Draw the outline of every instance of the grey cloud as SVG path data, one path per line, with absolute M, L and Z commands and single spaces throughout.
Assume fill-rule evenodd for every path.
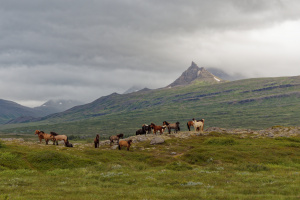
M 46 1 L 34 0 L 11 0 L 1 1 L 0 14 L 0 66 L 1 98 L 15 100 L 47 100 L 51 98 L 68 97 L 88 101 L 116 91 L 121 93 L 133 85 L 141 85 L 152 88 L 162 87 L 169 84 L 187 68 L 193 60 L 200 65 L 216 67 L 226 69 L 230 73 L 242 73 L 249 76 L 262 75 L 267 75 L 273 65 L 280 69 L 279 63 L 283 65 L 285 58 L 289 58 L 288 65 L 297 66 L 300 62 L 291 51 L 289 55 L 273 58 L 281 52 L 265 48 L 262 44 L 251 41 L 251 31 L 255 30 L 259 31 L 287 21 L 296 21 L 300 19 L 300 3 L 296 0 L 287 0 L 283 1 L 275 0 L 230 0 L 198 1 L 168 0 L 164 1 L 154 0 L 115 0 L 86 1 L 70 0 L 63 1 L 59 0 Z M 254 59 L 253 65 L 264 64 L 265 70 L 259 68 L 248 71 Z M 5 84 L 20 88 L 14 92 L 8 91 Z M 298 70 L 289 70 L 293 73 L 300 73 Z M 299 50 L 299 46 L 295 46 L 295 51 Z M 279 75 L 273 72 L 269 76 Z M 280 49 L 280 45 L 274 47 Z

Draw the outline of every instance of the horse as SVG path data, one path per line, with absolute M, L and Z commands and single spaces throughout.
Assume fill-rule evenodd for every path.
M 39 135 L 38 136 L 41 144 L 41 140 L 44 139 L 46 143 L 46 145 L 48 145 L 48 141 L 51 140 L 53 141 L 53 144 L 54 146 L 55 142 L 54 138 L 52 138 L 51 134 L 44 133 L 44 131 L 37 130 L 36 129 L 35 134 Z
M 151 132 L 151 130 L 150 126 L 144 124 L 142 127 L 142 129 L 138 129 L 136 132 L 136 135 L 140 135 L 144 134 L 147 135 L 147 131 L 149 135 L 149 127 Z
M 199 128 L 200 133 L 201 132 L 203 132 L 204 124 L 204 119 L 202 119 L 199 121 L 195 120 L 193 121 L 193 125 L 195 129 L 196 132 Z
M 130 145 L 131 147 L 132 140 L 127 140 L 129 141 L 121 140 L 123 141 L 119 141 L 119 144 L 118 147 L 120 151 L 122 149 L 120 148 L 124 146 L 127 147 L 127 151 L 129 151 Z
M 153 134 L 157 135 L 155 134 L 157 133 L 155 132 L 160 131 L 160 134 L 163 134 L 164 130 L 166 127 L 167 126 L 157 126 L 153 123 L 152 122 L 150 126 L 153 130 Z
M 143 129 L 139 129 L 136 131 L 136 135 L 138 135 L 147 134 L 147 133 L 143 127 L 141 128 Z
M 68 140 L 65 144 L 66 147 L 73 147 L 72 143 L 68 143 L 70 142 Z
M 150 125 L 144 124 L 143 123 L 142 129 L 144 126 L 144 128 L 148 135 L 149 134 L 151 133 L 151 129 L 152 129 Z
M 169 134 L 171 133 L 171 129 L 174 129 L 174 132 L 177 133 L 177 131 L 180 131 L 179 123 L 180 124 L 179 122 L 173 123 L 171 124 L 166 121 L 165 122 L 164 120 L 163 125 L 167 126 Z
M 99 148 L 99 134 L 97 134 L 95 139 L 94 140 L 94 144 L 95 148 Z
M 58 141 L 59 141 L 63 140 L 65 144 L 67 141 L 68 143 L 68 137 L 65 135 L 60 135 L 54 132 L 50 132 L 51 136 L 52 138 L 53 136 L 54 144 L 56 141 L 56 145 L 58 145 Z
M 111 136 L 109 137 L 110 143 L 110 147 L 114 141 L 115 140 L 117 140 L 119 143 L 119 139 L 122 138 L 123 138 L 124 135 L 122 133 L 117 135 Z
M 187 124 L 188 129 L 190 132 L 190 127 L 194 125 L 193 121 L 188 121 Z M 193 118 L 193 120 L 194 120 L 194 119 Z

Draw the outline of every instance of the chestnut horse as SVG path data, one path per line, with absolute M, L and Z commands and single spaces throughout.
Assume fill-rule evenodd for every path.
M 65 144 L 66 143 L 68 142 L 68 137 L 65 135 L 60 135 L 54 132 L 50 132 L 52 139 L 53 137 L 54 143 L 55 141 L 57 146 L 58 145 L 58 141 L 59 141 L 63 140 Z
M 44 131 L 37 130 L 36 129 L 35 134 L 39 135 L 38 136 L 41 144 L 41 140 L 44 139 L 46 143 L 46 145 L 48 145 L 48 141 L 51 140 L 53 141 L 53 146 L 55 143 L 54 137 L 53 139 L 51 134 L 44 133 Z
M 194 125 L 193 121 L 188 121 L 187 124 L 188 129 L 190 132 L 190 127 Z M 194 120 L 194 119 L 193 118 L 193 120 Z
M 99 134 L 97 134 L 95 139 L 94 140 L 94 144 L 95 148 L 99 148 Z
M 150 126 L 153 130 L 153 134 L 157 135 L 155 134 L 157 133 L 155 132 L 160 131 L 160 134 L 163 134 L 164 130 L 166 127 L 167 126 L 157 126 L 153 123 L 152 122 Z
M 132 140 L 127 140 L 129 141 L 121 140 L 123 141 L 119 141 L 119 144 L 118 147 L 120 151 L 122 149 L 120 148 L 124 146 L 127 147 L 127 151 L 129 151 L 130 145 L 131 147 Z
M 117 140 L 119 144 L 119 140 L 121 137 L 122 139 L 124 135 L 122 133 L 114 136 L 110 136 L 109 138 L 110 142 L 110 147 L 114 141 L 115 140 Z
M 169 134 L 171 133 L 171 129 L 174 129 L 174 132 L 177 133 L 177 131 L 180 131 L 179 123 L 180 124 L 179 122 L 173 123 L 172 124 L 167 122 L 168 121 L 164 121 L 163 124 L 163 125 L 167 126 Z
M 199 121 L 195 120 L 193 121 L 193 125 L 195 129 L 196 132 L 199 128 L 200 133 L 201 132 L 203 132 L 204 124 L 204 119 L 202 119 Z

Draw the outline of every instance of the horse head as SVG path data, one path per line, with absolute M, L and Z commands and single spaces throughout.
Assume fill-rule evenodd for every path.
M 41 131 L 37 130 L 36 129 L 35 134 L 38 134 L 38 136 L 40 132 Z
M 170 124 L 166 121 L 164 121 L 163 124 L 164 125 L 168 126 Z

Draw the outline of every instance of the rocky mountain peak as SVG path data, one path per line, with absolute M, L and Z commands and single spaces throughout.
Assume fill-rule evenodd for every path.
M 208 71 L 203 67 L 199 68 L 196 63 L 192 62 L 190 67 L 185 71 L 182 74 L 179 78 L 177 78 L 174 82 L 167 86 L 168 87 L 172 87 L 182 85 L 187 85 L 191 83 L 196 80 L 213 83 L 217 83 L 222 81 L 223 80 L 219 78 L 214 75 Z

